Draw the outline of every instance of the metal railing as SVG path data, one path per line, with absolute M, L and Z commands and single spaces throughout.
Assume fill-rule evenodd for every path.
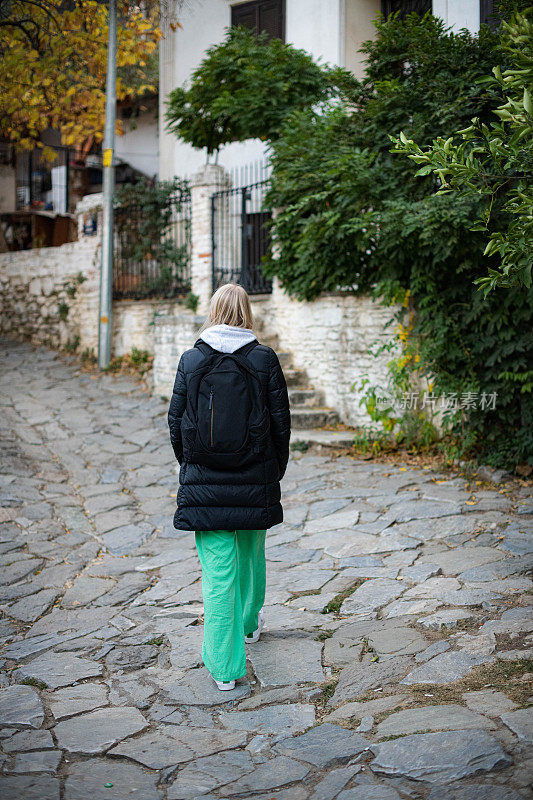
M 191 228 L 191 205 L 190 190 L 184 189 L 161 206 L 147 208 L 136 204 L 122 205 L 115 209 L 113 283 L 113 298 L 118 299 L 170 298 L 185 294 L 190 290 Z
M 272 289 L 272 281 L 264 277 L 261 267 L 262 258 L 268 251 L 270 244 L 269 222 L 271 218 L 271 212 L 264 207 L 264 200 L 268 185 L 268 180 L 260 180 L 250 184 L 216 192 L 212 197 L 211 204 L 212 250 L 213 255 L 212 270 L 213 290 L 222 284 L 228 282 L 236 282 L 243 286 L 249 294 L 271 293 Z

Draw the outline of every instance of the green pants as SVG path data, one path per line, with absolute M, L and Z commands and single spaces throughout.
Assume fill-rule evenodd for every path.
M 196 545 L 202 568 L 202 590 L 204 606 L 204 633 L 201 658 L 214 679 L 225 682 L 243 677 L 246 673 L 246 662 L 244 636 L 256 630 L 258 626 L 258 613 L 264 604 L 266 583 L 265 540 L 266 530 L 218 530 L 214 531 L 197 531 L 195 535 Z

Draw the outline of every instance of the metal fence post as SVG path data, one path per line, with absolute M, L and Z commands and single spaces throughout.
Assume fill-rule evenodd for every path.
M 213 196 L 211 217 L 212 235 L 211 249 L 213 265 L 213 289 L 225 282 L 238 282 L 251 294 L 271 293 L 272 289 L 272 281 L 264 277 L 261 268 L 261 258 L 266 254 L 271 239 L 266 225 L 271 216 L 270 211 L 263 206 L 265 192 L 268 182 L 263 180 L 253 184 L 220 190 Z

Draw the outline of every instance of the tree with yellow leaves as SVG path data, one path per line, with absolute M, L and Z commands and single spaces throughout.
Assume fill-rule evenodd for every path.
M 56 0 L 0 0 L 0 139 L 11 142 L 19 149 L 31 149 L 41 145 L 41 134 L 50 128 L 60 132 L 63 145 L 80 146 L 91 137 L 98 143 L 103 137 L 105 110 L 105 83 L 107 56 L 108 10 L 105 4 L 91 0 L 73 0 L 69 3 Z M 156 88 L 147 78 L 147 64 L 153 55 L 160 37 L 156 6 L 148 3 L 148 12 L 141 10 L 140 5 L 125 2 L 121 4 L 117 41 L 117 100 L 140 95 Z M 43 147 L 45 156 L 54 157 L 51 148 Z M 122 132 L 118 120 L 117 133 Z

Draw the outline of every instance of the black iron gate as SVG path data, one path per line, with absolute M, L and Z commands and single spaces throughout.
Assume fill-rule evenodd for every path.
M 155 200 L 146 207 L 138 202 L 115 207 L 114 214 L 113 298 L 120 299 L 173 298 L 187 293 L 190 289 L 191 231 L 191 202 L 189 186 L 184 185 L 167 199 L 158 204 Z
M 212 196 L 211 214 L 212 246 L 213 259 L 212 266 L 213 290 L 224 283 L 234 282 L 243 286 L 249 294 L 271 293 L 272 289 L 272 282 L 264 277 L 261 268 L 261 260 L 268 250 L 270 242 L 269 224 L 271 213 L 264 208 L 264 198 L 268 185 L 268 181 L 259 181 L 250 185 L 219 191 Z

